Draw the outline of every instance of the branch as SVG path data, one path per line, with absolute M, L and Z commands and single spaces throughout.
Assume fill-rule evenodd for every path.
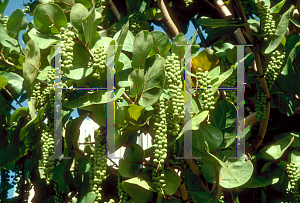
M 112 0 L 109 0 L 109 6 L 114 14 L 118 20 L 119 22 L 121 20 L 121 16 L 119 12 L 114 4 Z
M 252 122 L 253 126 L 256 122 L 257 124 L 257 119 L 256 121 L 255 117 L 257 113 L 258 112 L 255 112 L 249 115 L 245 118 L 245 128 L 247 128 Z M 242 120 L 238 123 L 243 124 L 243 120 Z M 240 125 L 240 130 L 242 130 L 242 125 Z
M 198 33 L 199 36 L 204 47 L 208 47 L 208 45 L 200 28 L 195 19 L 195 18 L 194 16 L 191 20 L 191 21 L 193 24 Z
M 237 9 L 242 18 L 243 23 L 245 23 L 245 26 L 244 26 L 248 35 L 250 39 L 250 42 L 253 43 L 253 37 L 251 33 L 251 28 L 250 30 L 249 23 L 248 24 L 247 19 L 241 3 L 240 0 L 236 0 L 236 3 Z
M 214 3 L 218 12 L 220 15 L 221 16 L 227 20 L 231 20 L 233 17 L 233 16 L 227 7 L 222 0 L 214 0 Z
M 265 120 L 261 122 L 260 128 L 257 136 L 253 143 L 246 147 L 245 152 L 246 153 L 250 153 L 256 150 L 261 144 L 263 140 L 267 129 L 270 112 L 270 101 L 267 100 L 265 106 L 266 104 L 266 111 Z M 256 64 L 258 69 L 259 75 L 263 75 L 263 71 L 260 58 L 259 49 L 257 46 L 254 46 L 253 50 L 254 52 Z M 261 86 L 266 95 L 267 99 L 271 97 L 270 96 L 268 88 L 264 77 L 263 77 L 259 79 L 260 83 Z
M 5 85 L 3 88 L 10 96 L 10 97 L 16 101 L 16 103 L 22 107 L 23 107 L 19 102 L 19 100 L 18 102 L 16 98 L 14 98 L 14 96 L 6 89 Z
M 0 55 L 4 63 L 9 66 L 14 67 L 15 67 L 14 64 L 14 63 L 7 61 L 4 56 L 2 52 L 0 52 Z
M 123 92 L 122 96 L 126 101 L 128 104 L 134 104 L 134 103 L 130 98 L 125 92 Z M 121 87 L 117 84 L 116 83 L 116 88 L 118 89 Z
M 179 33 L 179 32 L 176 26 L 171 18 L 169 13 L 164 2 L 164 0 L 157 0 L 158 7 L 162 12 L 163 17 L 165 21 L 164 21 L 167 27 L 171 30 L 172 34 L 174 37 L 178 35 Z
M 217 199 L 221 199 L 220 198 L 222 191 L 220 184 L 220 180 L 219 182 L 220 176 L 220 172 L 219 163 L 217 162 L 215 162 L 214 165 L 216 180 L 216 189 L 215 196 L 213 196 Z M 216 151 L 215 149 L 214 154 L 217 158 L 217 150 Z
M 202 173 L 199 172 L 199 169 L 196 164 L 194 160 L 193 160 L 191 155 L 187 152 L 183 152 L 182 155 L 185 156 L 189 157 L 189 159 L 186 159 L 186 160 L 190 167 L 193 173 L 200 177 L 201 184 L 206 191 L 210 194 L 211 192 L 207 187 L 207 185 L 206 185 L 204 177 L 203 178 Z M 184 147 L 182 146 L 181 147 L 184 151 Z

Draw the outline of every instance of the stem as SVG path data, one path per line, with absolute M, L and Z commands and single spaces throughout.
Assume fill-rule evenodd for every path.
M 17 39 L 19 48 L 23 55 L 25 56 L 25 54 L 23 48 L 24 47 L 21 47 L 19 40 L 19 35 L 17 35 Z
M 157 0 L 158 7 L 162 12 L 164 19 L 164 21 L 167 27 L 171 30 L 172 34 L 174 37 L 178 35 L 179 33 L 179 32 L 172 19 L 171 18 L 166 6 L 163 0 Z
M 109 6 L 114 14 L 118 20 L 119 22 L 121 20 L 121 16 L 115 5 L 112 0 L 109 0 Z
M 244 26 L 248 35 L 250 39 L 250 42 L 253 43 L 253 37 L 251 33 L 251 28 L 250 30 L 249 23 L 248 24 L 247 19 L 241 3 L 240 0 L 236 0 L 236 4 L 239 14 L 241 14 L 242 19 L 243 23 L 246 23 L 246 25 Z
M 270 112 L 270 101 L 267 101 L 265 105 L 266 105 L 266 111 L 265 120 L 261 122 L 260 128 L 257 136 L 253 143 L 246 147 L 245 152 L 246 153 L 250 153 L 256 150 L 261 144 L 263 140 L 267 129 Z M 259 51 L 258 47 L 256 45 L 253 49 L 255 56 L 255 60 L 257 65 L 258 71 L 260 75 L 263 75 L 263 72 L 260 58 Z M 267 96 L 267 98 L 270 98 L 270 96 L 268 88 L 264 77 L 263 77 L 259 79 L 261 87 Z
M 204 0 L 206 3 L 214 9 L 216 9 L 216 8 L 212 3 L 207 0 Z
M 3 88 L 10 96 L 10 97 L 16 101 L 16 103 L 22 107 L 24 107 L 16 100 L 18 99 L 15 99 L 13 95 L 7 90 L 5 86 Z
M 220 198 L 222 192 L 220 184 L 220 171 L 219 164 L 220 163 L 216 162 L 214 164 L 215 171 L 216 181 L 216 192 L 214 197 L 217 199 L 221 199 Z M 215 149 L 214 154 L 217 158 L 217 150 L 216 151 Z
M 6 60 L 5 59 L 5 58 L 2 52 L 0 52 L 0 55 L 4 63 L 9 66 L 14 67 L 16 67 L 13 65 L 15 64 Z
M 122 97 L 126 100 L 128 104 L 134 104 L 134 103 L 126 93 L 124 92 L 122 95 Z M 118 89 L 121 87 L 117 84 L 116 83 L 116 88 Z

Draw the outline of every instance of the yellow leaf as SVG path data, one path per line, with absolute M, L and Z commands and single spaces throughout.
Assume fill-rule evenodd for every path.
M 219 60 L 219 58 L 215 55 L 214 51 L 207 47 L 205 50 L 201 51 L 198 55 L 192 58 L 192 65 L 193 73 L 197 73 L 198 72 L 198 68 L 200 68 L 205 69 L 201 71 L 208 70 L 210 70 L 216 67 Z

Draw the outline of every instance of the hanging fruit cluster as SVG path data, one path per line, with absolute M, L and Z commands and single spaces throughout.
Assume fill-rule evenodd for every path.
M 105 51 L 105 47 L 103 46 L 99 46 L 101 47 L 96 48 L 94 52 L 94 65 L 93 63 L 94 70 L 93 77 L 97 78 L 99 79 L 101 74 L 105 73 L 106 69 L 107 52 Z
M 118 174 L 118 195 L 120 199 L 119 203 L 132 203 L 131 197 L 125 192 L 122 186 L 122 182 L 124 181 L 124 177 L 122 177 L 122 176 L 119 172 Z
M 234 68 L 233 71 L 233 73 L 223 82 L 223 86 L 226 88 L 232 88 L 236 87 L 237 72 Z M 237 103 L 237 101 L 236 90 L 227 90 L 225 91 L 226 95 L 226 100 L 235 104 Z M 223 73 L 232 68 L 232 64 L 230 62 L 227 58 L 228 57 L 225 57 L 221 59 L 221 73 Z
M 3 18 L 0 13 L 0 17 L 2 17 L 1 19 L 0 20 L 0 24 L 2 24 L 4 28 L 6 28 L 9 17 L 7 15 L 3 16 Z
M 268 41 L 270 39 L 274 40 L 276 36 L 276 31 L 275 20 L 274 22 L 273 17 L 271 14 L 269 5 L 268 5 L 263 1 L 259 1 L 257 5 L 257 8 L 260 16 L 259 16 L 261 20 L 261 29 L 265 32 L 266 36 L 264 37 L 264 41 Z
M 95 193 L 96 195 L 95 202 L 97 203 L 101 202 L 102 198 L 101 194 L 102 190 L 101 185 L 102 181 L 106 179 L 107 162 L 106 155 L 106 132 L 105 130 L 101 132 L 95 130 L 95 146 L 94 153 L 90 158 L 90 169 L 89 173 L 90 181 L 89 179 L 90 187 L 91 191 Z
M 133 14 L 129 16 L 130 30 L 133 34 L 135 37 L 141 30 L 141 26 L 142 22 L 141 15 L 137 14 Z
M 154 121 L 154 126 L 155 138 L 153 144 L 153 145 L 155 149 L 153 163 L 154 168 L 153 169 L 152 174 L 152 178 L 153 182 L 156 192 L 162 194 L 162 191 L 164 191 L 166 185 L 165 183 L 165 179 L 164 162 L 167 157 L 167 137 L 166 108 L 166 102 L 163 97 L 160 97 L 159 101 L 154 105 L 154 110 L 155 114 Z
M 290 180 L 290 188 L 294 196 L 294 201 L 298 202 L 299 201 L 300 201 L 299 187 L 300 173 L 299 169 L 298 168 L 295 164 L 296 163 L 292 162 L 287 165 L 287 171 L 288 177 Z
M 75 35 L 75 33 L 71 30 L 72 28 L 73 27 L 69 24 L 68 23 L 67 30 L 63 27 L 60 28 L 60 32 L 61 38 L 62 39 L 61 44 L 62 48 L 61 49 L 62 61 L 61 68 L 67 72 L 68 72 L 69 69 L 73 67 L 72 62 L 73 64 L 73 47 L 75 43 L 74 43 L 73 39 Z
M 207 89 L 203 90 L 197 91 L 198 95 L 202 96 L 201 97 L 202 103 L 202 108 L 205 110 L 212 110 L 215 108 L 214 105 L 215 103 L 213 99 L 214 99 L 214 94 L 211 88 L 206 88 L 209 87 L 211 87 L 211 81 L 208 75 L 208 71 L 202 71 L 202 69 L 200 68 L 198 68 L 198 72 L 196 74 L 198 82 L 199 87 L 201 88 L 205 88 Z

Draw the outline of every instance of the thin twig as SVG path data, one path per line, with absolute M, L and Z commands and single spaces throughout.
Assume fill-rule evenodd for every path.
M 168 28 L 169 28 L 172 33 L 173 37 L 177 36 L 179 33 L 178 29 L 171 18 L 166 6 L 164 2 L 164 0 L 157 0 L 158 7 L 162 12 L 162 14 L 164 18 L 164 22 Z
M 24 47 L 21 47 L 19 40 L 19 35 L 17 35 L 17 40 L 19 48 L 23 55 L 25 56 L 25 54 L 23 48 Z
M 217 162 L 215 162 L 214 165 L 216 180 L 216 189 L 215 196 L 213 196 L 217 199 L 220 199 L 221 193 L 220 178 L 220 172 L 219 163 Z M 217 158 L 217 150 L 216 151 L 215 149 L 214 154 Z
M 16 103 L 22 107 L 23 107 L 19 102 L 19 100 L 18 102 L 16 98 L 14 98 L 14 96 L 6 89 L 5 85 L 3 88 L 10 96 L 10 97 L 16 101 Z
M 204 0 L 206 3 L 214 9 L 216 9 L 216 8 L 212 3 L 207 0 Z
M 2 53 L 0 51 L 0 55 L 4 63 L 9 66 L 14 67 L 15 67 L 14 63 L 7 61 Z
M 114 4 L 112 0 L 109 0 L 109 6 L 114 14 L 118 20 L 118 21 L 121 20 L 121 16 L 119 12 Z
M 130 98 L 124 91 L 122 95 L 122 96 L 126 101 L 128 104 L 134 104 L 134 103 Z M 117 83 L 116 85 L 116 88 L 119 89 L 120 89 L 120 87 Z

